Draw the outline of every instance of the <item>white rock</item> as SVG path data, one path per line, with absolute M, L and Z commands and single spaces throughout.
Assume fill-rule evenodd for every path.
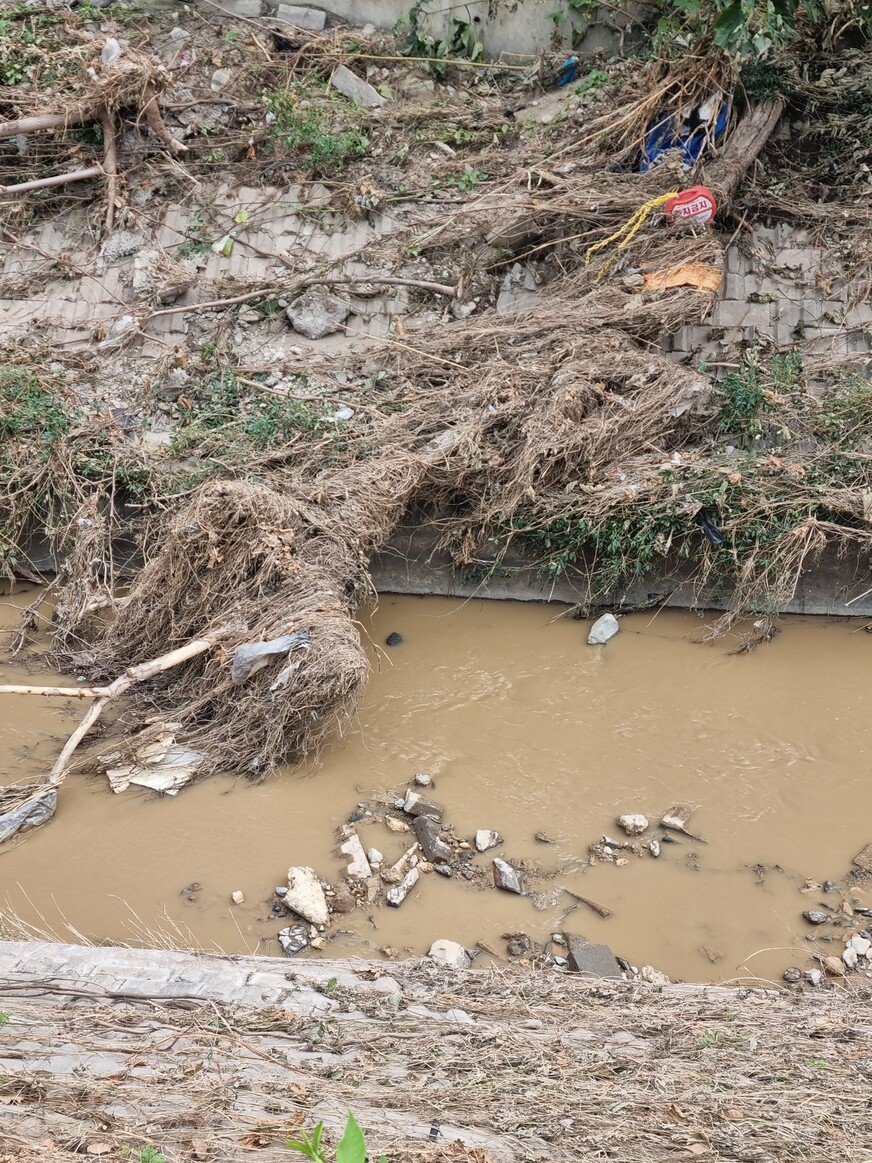
M 499 845 L 504 841 L 502 837 L 497 831 L 480 829 L 476 831 L 474 842 L 477 852 L 484 852 Z
M 385 99 L 373 86 L 343 65 L 338 65 L 330 76 L 330 85 L 347 98 L 357 104 L 374 109 L 385 104 Z
M 191 34 L 182 28 L 177 26 L 172 29 L 169 34 L 170 39 L 176 41 L 180 41 L 188 38 Z
M 635 836 L 639 835 L 645 832 L 649 825 L 648 819 L 643 814 L 625 814 L 618 817 L 616 822 L 628 835 Z
M 384 861 L 384 856 L 377 848 L 371 847 L 366 853 L 367 859 L 371 866 L 380 866 Z
M 620 631 L 619 623 L 613 614 L 608 613 L 603 615 L 593 623 L 586 642 L 591 645 L 604 644 Z
M 347 876 L 362 880 L 368 879 L 372 875 L 372 871 L 360 839 L 355 833 L 340 846 L 340 851 L 350 858 L 347 870 Z
M 858 935 L 854 935 L 849 942 L 849 947 L 853 948 L 859 956 L 868 957 L 872 946 L 872 941 Z
M 659 858 L 661 854 L 661 846 L 660 841 L 653 837 L 647 844 L 647 848 L 653 858 Z
M 813 986 L 820 986 L 824 976 L 821 970 L 816 968 L 812 968 L 804 971 L 803 976 L 806 981 Z
M 848 969 L 854 969 L 857 967 L 858 959 L 858 952 L 850 945 L 844 949 L 842 956 L 842 961 Z
M 244 904 L 245 900 L 244 894 L 240 890 L 236 890 L 232 892 L 231 897 L 232 902 L 237 905 L 241 905 Z
M 640 975 L 641 979 L 648 983 L 656 985 L 666 985 L 670 984 L 670 978 L 665 974 L 656 970 L 650 965 L 641 966 Z
M 437 963 L 448 967 L 462 969 L 469 968 L 471 960 L 465 948 L 460 944 L 452 940 L 440 939 L 433 943 L 428 952 L 428 957 Z
M 276 18 L 281 21 L 292 25 L 296 27 L 316 31 L 320 31 L 324 29 L 326 21 L 326 12 L 318 9 L 280 3 L 277 9 Z
M 288 871 L 288 890 L 284 899 L 287 907 L 314 925 L 327 925 L 329 918 L 329 913 L 324 891 L 313 869 L 309 867 L 291 867 Z
M 432 785 L 432 778 L 430 775 L 422 773 L 417 773 L 414 778 L 414 781 L 417 786 L 428 787 Z
M 305 292 L 290 304 L 285 312 L 295 331 L 311 339 L 318 339 L 341 330 L 343 324 L 351 310 L 351 304 L 323 287 L 314 287 Z
M 211 92 L 221 92 L 231 81 L 233 74 L 232 70 L 228 68 L 219 68 L 213 72 L 210 83 Z

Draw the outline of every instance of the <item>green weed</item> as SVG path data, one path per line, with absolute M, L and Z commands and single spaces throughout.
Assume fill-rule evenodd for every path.
M 268 142 L 271 148 L 283 148 L 296 153 L 305 154 L 312 172 L 321 174 L 335 171 L 350 158 L 363 155 L 369 146 L 368 138 L 359 128 L 344 126 L 340 129 L 336 123 L 342 118 L 347 121 L 348 114 L 345 108 L 337 109 L 331 98 L 322 94 L 316 98 L 317 102 L 303 107 L 297 91 L 283 90 L 264 94 L 263 99 L 267 109 L 274 119 L 270 127 Z
M 705 1031 L 697 1038 L 696 1043 L 698 1049 L 706 1049 L 716 1047 L 721 1044 L 721 1031 Z
M 349 1113 L 342 1138 L 336 1148 L 335 1163 L 366 1163 L 367 1155 L 365 1137 L 354 1115 Z M 330 1159 L 322 1147 L 323 1122 L 318 1122 L 310 1137 L 304 1130 L 299 1140 L 286 1140 L 286 1146 L 299 1153 L 314 1163 L 330 1163 Z M 387 1159 L 382 1155 L 378 1163 L 388 1163 Z
M 0 1012 L 0 1027 L 6 1024 L 10 1019 L 10 1015 L 4 1012 Z
M 593 91 L 602 87 L 608 81 L 608 74 L 603 70 L 594 68 L 588 73 L 584 75 L 574 87 L 574 92 L 579 96 L 584 96 Z

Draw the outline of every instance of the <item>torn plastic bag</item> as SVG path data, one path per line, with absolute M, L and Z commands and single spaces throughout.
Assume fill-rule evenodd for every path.
M 296 647 L 308 649 L 310 641 L 309 630 L 302 630 L 289 635 L 285 635 L 270 641 L 240 645 L 235 651 L 231 668 L 231 679 L 234 684 L 239 685 L 263 668 L 274 658 L 288 654 Z
M 686 110 L 660 118 L 649 124 L 638 170 L 644 173 L 662 163 L 670 151 L 677 150 L 683 165 L 688 169 L 692 168 L 706 149 L 721 142 L 726 131 L 729 120 L 730 110 L 728 102 L 715 93 L 696 109 Z
M 18 832 L 27 830 L 41 825 L 53 816 L 56 811 L 58 792 L 55 786 L 48 786 L 28 798 L 20 804 L 4 813 L 0 813 L 0 843 L 10 838 Z

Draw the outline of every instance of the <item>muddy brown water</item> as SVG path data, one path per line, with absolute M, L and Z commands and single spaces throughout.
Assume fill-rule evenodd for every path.
M 804 878 L 846 882 L 852 856 L 872 839 L 872 725 L 867 708 L 871 641 L 858 622 L 788 618 L 775 642 L 743 657 L 726 653 L 734 642 L 696 645 L 703 621 L 674 611 L 626 616 L 619 636 L 602 649 L 585 645 L 586 624 L 559 617 L 556 606 L 386 596 L 363 620 L 376 668 L 359 720 L 349 736 L 328 749 L 320 766 L 280 772 L 259 787 L 231 777 L 213 778 L 169 798 L 133 789 L 116 796 L 97 778 L 72 778 L 64 787 L 57 816 L 48 826 L 0 847 L 0 910 L 60 939 L 191 946 L 233 952 L 279 953 L 267 901 L 291 864 L 310 865 L 330 880 L 343 871 L 334 831 L 372 793 L 403 790 L 417 771 L 432 775 L 449 824 L 471 838 L 477 828 L 496 828 L 506 840 L 499 852 L 475 857 L 487 867 L 493 855 L 534 861 L 546 875 L 538 889 L 563 885 L 614 910 L 606 921 L 582 907 L 566 918 L 570 897 L 541 912 L 531 900 L 427 874 L 401 909 L 358 909 L 320 955 L 378 957 L 383 947 L 420 955 L 440 936 L 504 951 L 503 933 L 526 932 L 534 942 L 564 930 L 605 942 L 635 965 L 651 964 L 675 978 L 700 981 L 779 977 L 786 965 L 806 965 L 809 945 L 801 911 L 837 897 L 799 893 Z M 75 721 L 67 705 L 20 696 L 1 696 L 0 777 L 5 783 L 40 778 Z M 586 867 L 588 844 L 616 830 L 617 813 L 641 811 L 655 818 L 674 801 L 694 805 L 693 828 L 709 842 L 663 845 L 663 857 Z M 365 821 L 359 827 L 364 844 L 397 859 L 409 838 Z M 32 594 L 2 599 L 0 618 L 8 627 Z M 26 679 L 20 666 L 3 664 L 0 682 Z M 379 648 L 391 631 L 403 634 L 399 648 Z M 193 881 L 203 886 L 192 900 L 179 893 Z M 872 892 L 851 888 L 856 899 L 872 905 Z M 552 846 L 534 840 L 540 830 L 556 838 Z M 235 907 L 228 898 L 239 888 L 247 900 Z

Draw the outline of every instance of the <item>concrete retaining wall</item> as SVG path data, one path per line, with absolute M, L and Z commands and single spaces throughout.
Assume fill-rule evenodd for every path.
M 432 0 L 425 5 L 428 14 L 422 22 L 422 30 L 436 39 L 450 38 L 453 19 L 472 24 L 488 58 L 498 58 L 501 54 L 534 56 L 555 42 L 574 46 L 573 51 L 580 56 L 591 56 L 598 52 L 615 53 L 643 5 L 631 4 L 620 10 L 613 6 L 595 11 L 589 18 L 572 11 L 560 0 L 472 0 L 460 5 L 452 0 Z M 330 5 L 304 6 L 309 10 L 326 11 L 329 17 L 357 26 L 371 24 L 380 29 L 390 29 L 408 17 L 413 0 L 330 0 Z M 301 21 L 302 0 L 292 6 L 276 0 L 224 0 L 222 7 L 246 17 L 286 18 Z

